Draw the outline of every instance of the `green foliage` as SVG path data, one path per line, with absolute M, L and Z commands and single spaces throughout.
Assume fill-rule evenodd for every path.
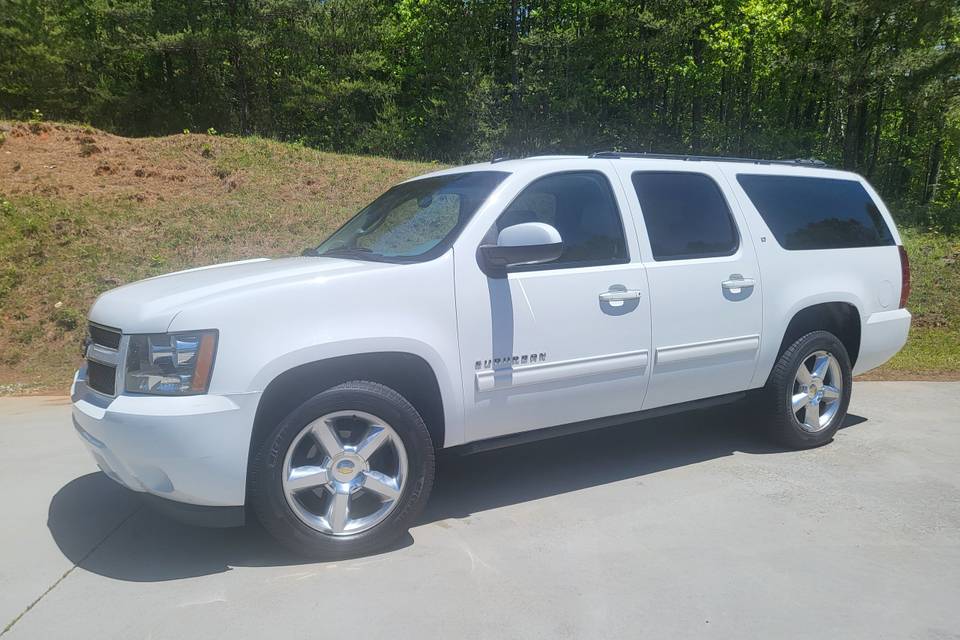
M 938 327 L 948 327 L 960 333 L 960 298 L 957 294 L 960 289 L 960 236 L 933 232 L 923 232 L 908 228 L 901 230 L 902 239 L 910 257 L 913 289 L 908 305 L 915 318 L 915 326 Z
M 67 331 L 73 331 L 83 324 L 84 315 L 74 309 L 61 306 L 55 308 L 52 317 L 54 324 L 58 327 Z
M 901 230 L 902 239 L 910 257 L 912 278 L 912 291 L 907 305 L 914 317 L 907 346 L 878 373 L 880 377 L 894 378 L 935 375 L 960 370 L 960 298 L 957 294 L 960 289 L 960 236 L 907 228 Z
M 264 135 L 330 150 L 445 161 L 486 159 L 492 156 L 619 149 L 783 157 L 818 157 L 866 175 L 903 218 L 943 230 L 960 224 L 960 6 L 953 0 L 906 3 L 875 0 L 823 3 L 780 0 L 654 0 L 638 3 L 609 0 L 545 0 L 488 2 L 477 0 L 272 0 L 193 3 L 182 0 L 5 0 L 0 16 L 0 116 L 22 118 L 83 120 L 124 134 L 149 135 L 196 131 Z

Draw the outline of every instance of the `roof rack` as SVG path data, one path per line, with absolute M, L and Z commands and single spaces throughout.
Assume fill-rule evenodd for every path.
M 722 156 L 687 155 L 681 154 L 667 154 L 640 152 L 599 151 L 589 155 L 590 158 L 612 159 L 623 158 L 666 159 L 674 160 L 747 163 L 762 165 L 786 165 L 828 169 L 833 167 L 820 160 L 811 158 L 809 159 L 775 160 Z

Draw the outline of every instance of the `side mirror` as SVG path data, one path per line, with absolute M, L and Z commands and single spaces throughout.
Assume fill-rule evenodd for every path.
M 499 233 L 497 245 L 480 245 L 478 252 L 481 265 L 487 274 L 493 277 L 504 277 L 509 266 L 539 264 L 553 261 L 560 256 L 564 247 L 560 234 L 553 226 L 544 223 L 530 222 L 517 224 L 504 229 Z

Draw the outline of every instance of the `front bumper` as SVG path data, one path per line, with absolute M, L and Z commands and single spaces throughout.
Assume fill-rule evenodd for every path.
M 245 501 L 246 475 L 251 433 L 260 393 L 171 397 L 132 395 L 105 396 L 87 388 L 84 368 L 77 372 L 71 392 L 74 427 L 104 473 L 117 482 L 135 491 L 178 503 L 185 503 L 186 515 L 209 511 L 190 507 L 242 507 Z
M 241 506 L 208 506 L 191 504 L 168 499 L 150 493 L 139 493 L 143 501 L 155 511 L 183 523 L 208 528 L 226 528 L 243 526 L 246 522 L 245 507 Z

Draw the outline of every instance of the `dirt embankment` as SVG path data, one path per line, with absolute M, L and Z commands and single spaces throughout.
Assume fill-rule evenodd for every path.
M 437 168 L 429 164 L 324 153 L 298 145 L 251 137 L 242 138 L 205 134 L 182 134 L 151 138 L 126 138 L 83 126 L 54 123 L 0 122 L 0 393 L 64 392 L 78 359 L 87 310 L 97 294 L 124 283 L 178 269 L 249 257 L 289 255 L 321 240 L 357 210 L 397 181 Z

